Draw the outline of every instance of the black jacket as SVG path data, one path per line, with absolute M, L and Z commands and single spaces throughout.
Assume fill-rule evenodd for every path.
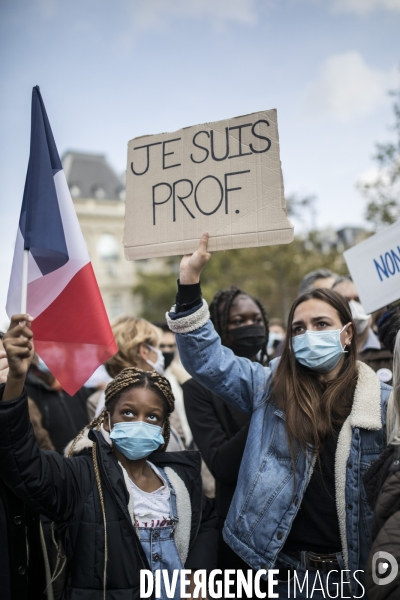
M 40 377 L 35 374 L 35 368 L 32 366 L 28 374 L 26 382 L 26 388 L 28 396 L 35 402 L 42 416 L 42 425 L 48 431 L 52 442 L 57 452 L 62 453 L 67 444 L 88 424 L 89 420 L 86 405 L 87 398 L 92 394 L 93 389 L 83 387 L 73 396 L 68 395 L 65 391 L 58 392 L 45 383 Z
M 393 356 L 391 352 L 382 345 L 380 349 L 374 348 L 368 348 L 364 351 L 359 353 L 359 360 L 365 363 L 375 371 L 379 375 L 379 371 L 384 368 L 392 373 L 393 371 Z M 386 384 L 392 385 L 392 377 L 383 379 Z
M 55 521 L 68 558 L 68 583 L 65 598 L 69 600 L 103 600 L 103 574 L 105 551 L 105 541 L 102 508 L 94 470 L 92 449 L 85 450 L 75 457 L 65 458 L 54 452 L 38 450 L 30 424 L 25 393 L 21 397 L 10 402 L 0 402 L 0 474 L 21 498 L 25 499 L 30 506 Z M 88 436 L 92 442 L 96 442 L 98 462 L 107 527 L 108 552 L 107 573 L 107 598 L 114 600 L 140 599 L 139 581 L 139 569 L 149 567 L 146 558 L 134 528 L 127 508 L 129 499 L 121 468 L 109 445 L 104 439 L 101 432 L 91 431 Z M 196 452 L 180 452 L 176 453 L 153 453 L 150 461 L 159 466 L 169 466 L 180 476 L 190 495 L 192 518 L 188 559 L 185 564 L 186 568 L 211 570 L 216 566 L 217 520 L 209 501 L 202 494 L 200 468 L 200 455 Z
M 2 600 L 45 600 L 48 596 L 44 593 L 46 586 L 45 569 L 39 529 L 39 515 L 23 502 L 0 478 L 0 596 Z
M 374 509 L 374 523 L 372 533 L 372 545 L 366 568 L 366 594 L 369 600 L 398 600 L 400 596 L 400 569 L 394 579 L 383 584 L 381 577 L 385 577 L 389 571 L 382 573 L 377 580 L 381 579 L 382 584 L 378 585 L 373 578 L 373 572 L 377 578 L 377 567 L 379 563 L 386 562 L 386 557 L 376 560 L 376 552 L 384 552 L 391 554 L 396 564 L 400 564 L 400 446 L 389 445 L 379 458 L 364 475 L 364 483 L 369 503 Z
M 247 438 L 250 422 L 250 417 L 242 412 L 230 406 L 193 379 L 190 379 L 183 384 L 184 401 L 187 418 L 196 444 L 200 451 L 206 464 L 216 481 L 216 510 L 219 517 L 224 519 L 227 515 L 235 490 L 240 466 Z

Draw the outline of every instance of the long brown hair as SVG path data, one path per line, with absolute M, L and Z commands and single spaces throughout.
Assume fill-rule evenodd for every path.
M 292 324 L 295 310 L 302 303 L 311 299 L 321 300 L 335 309 L 343 326 L 352 322 L 352 316 L 347 301 L 338 293 L 328 289 L 317 289 L 298 297 L 291 308 L 288 320 L 287 334 L 280 362 L 277 368 L 272 384 L 272 399 L 285 412 L 287 433 L 291 455 L 294 456 L 293 449 L 295 439 L 304 451 L 307 446 L 312 445 L 316 452 L 320 452 L 327 435 L 334 430 L 336 426 L 341 425 L 350 413 L 358 375 L 357 366 L 357 350 L 355 342 L 348 346 L 342 367 L 337 377 L 332 381 L 324 382 L 319 374 L 301 365 L 295 358 L 292 343 Z

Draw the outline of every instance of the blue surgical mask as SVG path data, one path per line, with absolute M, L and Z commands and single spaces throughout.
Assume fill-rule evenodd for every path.
M 329 330 L 318 332 L 308 330 L 303 334 L 296 336 L 292 338 L 292 346 L 297 361 L 304 366 L 319 373 L 327 373 L 331 371 L 336 367 L 345 351 L 341 344 L 340 335 L 346 326 L 341 330 Z
M 163 436 L 161 427 L 141 421 L 116 423 L 110 433 L 110 437 L 115 447 L 130 460 L 138 460 L 147 456 L 160 447 L 165 441 Z

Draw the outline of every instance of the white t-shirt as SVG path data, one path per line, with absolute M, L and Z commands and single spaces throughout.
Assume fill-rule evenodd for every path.
M 144 491 L 137 487 L 135 483 L 130 478 L 129 481 L 133 497 L 135 519 L 137 527 L 146 527 L 150 528 L 167 526 L 172 524 L 170 504 L 170 491 L 167 483 L 157 468 L 149 461 L 146 462 L 153 470 L 163 483 L 158 489 L 150 493 Z

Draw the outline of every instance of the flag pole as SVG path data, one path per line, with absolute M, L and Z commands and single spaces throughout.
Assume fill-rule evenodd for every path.
M 24 248 L 23 255 L 22 281 L 21 300 L 21 314 L 25 314 L 27 310 L 27 296 L 28 274 L 28 266 L 29 250 L 25 249 Z

